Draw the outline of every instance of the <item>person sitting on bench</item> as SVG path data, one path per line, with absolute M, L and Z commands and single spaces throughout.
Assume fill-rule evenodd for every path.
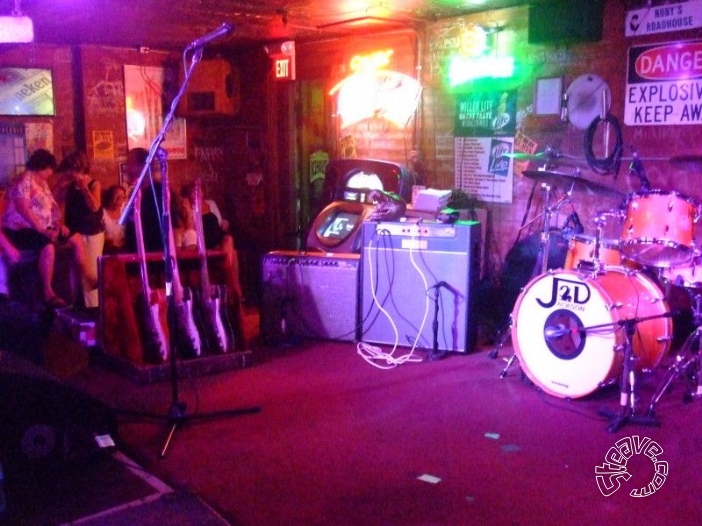
M 77 266 L 81 276 L 87 275 L 85 263 L 86 259 L 82 241 L 76 234 L 70 235 L 69 230 L 60 220 L 59 207 L 49 187 L 48 180 L 54 173 L 57 165 L 54 155 L 43 149 L 38 149 L 28 159 L 25 172 L 16 177 L 7 191 L 5 211 L 2 218 L 3 233 L 18 250 L 33 252 L 38 256 L 38 267 L 43 300 L 46 307 L 50 309 L 67 307 L 66 302 L 56 294 L 53 287 L 54 265 L 57 246 L 65 244 L 70 248 L 73 264 Z

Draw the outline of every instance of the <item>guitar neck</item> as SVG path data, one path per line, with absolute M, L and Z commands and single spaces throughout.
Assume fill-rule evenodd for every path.
M 205 295 L 209 294 L 210 288 L 210 282 L 207 258 L 207 252 L 205 243 L 204 230 L 202 218 L 202 202 L 201 183 L 198 178 L 195 183 L 193 210 L 193 217 L 197 238 L 197 247 L 200 258 L 200 266 L 202 290 Z
M 142 291 L 147 301 L 149 301 L 151 297 L 151 289 L 149 283 L 149 279 L 144 240 L 141 217 L 141 204 L 142 194 L 141 189 L 138 189 L 134 201 L 133 218 L 135 229 L 135 234 L 138 254 L 139 258 L 142 287 Z
M 176 305 L 182 305 L 184 298 L 184 291 L 181 283 L 177 261 L 175 240 L 172 225 L 170 224 L 171 218 L 171 213 L 170 200 L 171 202 L 170 189 L 165 185 L 162 186 L 164 204 L 163 202 L 164 212 L 164 221 L 167 225 L 168 231 L 168 242 L 171 259 L 170 263 L 172 274 L 172 285 L 173 296 Z

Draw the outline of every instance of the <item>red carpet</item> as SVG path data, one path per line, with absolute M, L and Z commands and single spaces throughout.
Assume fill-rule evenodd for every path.
M 471 355 L 452 355 L 441 361 L 405 364 L 387 372 L 370 366 L 357 354 L 353 343 L 315 343 L 302 348 L 281 348 L 255 352 L 254 364 L 250 368 L 179 381 L 181 399 L 188 403 L 187 414 L 260 406 L 261 414 L 211 420 L 197 420 L 177 430 L 164 460 L 158 458 L 168 427 L 162 422 L 120 417 L 120 434 L 127 452 L 173 486 L 193 492 L 235 525 L 343 525 L 576 524 L 624 523 L 644 517 L 652 524 L 698 524 L 702 508 L 696 489 L 702 481 L 700 462 L 702 401 L 682 404 L 682 380 L 659 403 L 660 428 L 627 425 L 613 435 L 605 430 L 607 421 L 598 415 L 599 408 L 618 410 L 619 396 L 616 387 L 604 388 L 589 397 L 571 401 L 549 396 L 521 379 L 516 363 L 506 378 L 498 378 L 505 362 L 489 359 L 487 349 Z M 94 365 L 70 377 L 71 383 L 118 409 L 166 414 L 172 399 L 169 382 L 140 386 Z M 651 483 L 655 473 L 653 460 L 638 452 L 626 465 L 631 478 L 609 497 L 601 494 L 594 473 L 616 441 L 631 436 L 648 437 L 663 448 L 657 459 L 667 462 L 669 472 L 650 496 L 635 498 L 630 493 Z M 642 377 L 641 407 L 646 408 L 653 389 L 659 384 L 660 373 Z M 436 478 L 429 482 L 419 479 L 424 475 Z

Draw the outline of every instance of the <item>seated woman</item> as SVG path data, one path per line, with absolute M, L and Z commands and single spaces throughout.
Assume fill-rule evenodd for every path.
M 125 225 L 120 225 L 119 220 L 123 213 L 127 196 L 126 191 L 121 185 L 112 185 L 104 192 L 103 203 L 103 219 L 105 230 L 105 239 L 104 254 L 110 254 L 119 253 L 124 249 L 125 241 Z
M 48 150 L 39 149 L 32 154 L 26 164 L 26 171 L 17 177 L 8 189 L 6 207 L 2 220 L 4 234 L 18 250 L 35 252 L 38 257 L 38 267 L 44 304 L 49 308 L 60 308 L 66 306 L 66 302 L 57 295 L 53 288 L 54 264 L 57 245 L 65 244 L 70 248 L 73 264 L 77 266 L 81 276 L 87 275 L 85 262 L 86 258 L 82 241 L 77 234 L 71 235 L 68 228 L 61 223 L 58 205 L 48 185 L 48 180 L 53 174 L 56 167 L 56 158 Z

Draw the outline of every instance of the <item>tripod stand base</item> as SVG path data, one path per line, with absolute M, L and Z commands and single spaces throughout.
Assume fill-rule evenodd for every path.
M 177 429 L 192 421 L 201 420 L 207 420 L 217 418 L 240 416 L 247 414 L 256 414 L 261 412 L 261 407 L 255 406 L 198 414 L 186 415 L 186 404 L 182 402 L 177 402 L 172 405 L 166 417 L 167 424 L 170 426 L 166 439 L 158 457 L 164 458 Z
M 602 410 L 598 411 L 598 414 L 610 420 L 609 423 L 606 427 L 607 432 L 612 433 L 616 432 L 626 425 L 638 425 L 650 427 L 660 427 L 660 422 L 652 411 L 645 415 L 638 415 L 628 409 L 624 410 L 624 409 L 617 413 L 609 410 Z

